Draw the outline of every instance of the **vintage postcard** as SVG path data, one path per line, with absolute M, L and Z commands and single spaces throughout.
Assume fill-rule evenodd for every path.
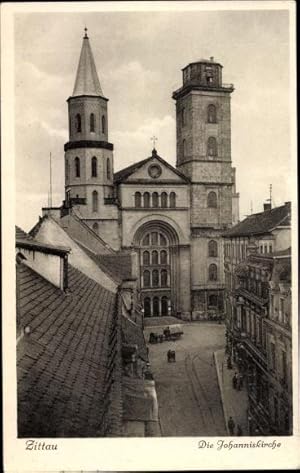
M 299 467 L 297 243 L 296 116 L 296 73 L 295 6 L 294 2 L 105 2 L 2 3 L 1 49 L 3 234 L 4 460 L 5 472 L 28 472 L 286 469 Z

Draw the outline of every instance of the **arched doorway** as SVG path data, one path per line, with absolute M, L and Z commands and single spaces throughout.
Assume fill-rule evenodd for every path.
M 139 256 L 139 285 L 144 308 L 144 313 L 145 317 L 154 316 L 154 317 L 171 315 L 177 315 L 177 300 L 179 292 L 179 240 L 176 231 L 169 224 L 159 221 L 151 221 L 141 226 L 137 231 L 134 237 L 134 244 Z

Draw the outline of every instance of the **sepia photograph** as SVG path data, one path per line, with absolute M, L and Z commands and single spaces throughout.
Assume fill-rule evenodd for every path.
M 280 449 L 281 439 L 296 436 L 298 427 L 297 382 L 297 308 L 293 290 L 297 283 L 295 254 L 297 225 L 295 123 L 295 52 L 291 30 L 294 20 L 293 2 L 279 2 L 268 8 L 265 2 L 252 2 L 252 8 L 242 8 L 243 2 L 187 2 L 187 9 L 174 2 L 152 2 L 151 8 L 138 8 L 135 1 L 114 7 L 113 2 L 83 2 L 68 2 L 65 10 L 50 2 L 37 9 L 25 3 L 11 14 L 12 64 L 11 87 L 14 148 L 3 159 L 13 159 L 13 222 L 10 243 L 15 249 L 9 264 L 15 272 L 14 289 L 15 309 L 10 350 L 15 348 L 15 358 L 9 368 L 15 372 L 14 406 L 16 439 L 28 451 L 55 451 L 60 439 L 157 439 L 195 438 L 199 451 L 206 449 L 246 448 L 253 452 Z

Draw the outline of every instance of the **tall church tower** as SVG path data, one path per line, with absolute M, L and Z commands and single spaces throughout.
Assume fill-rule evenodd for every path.
M 113 181 L 113 145 L 108 140 L 108 100 L 103 93 L 98 76 L 86 28 L 82 46 L 73 93 L 68 99 L 69 133 L 69 141 L 64 145 L 65 155 L 65 190 L 67 206 L 71 206 L 82 220 L 105 240 L 111 242 L 113 246 L 118 247 L 118 241 L 117 207 L 115 203 Z M 116 243 L 112 242 L 112 232 L 114 232 Z
M 192 258 L 192 308 L 195 313 L 217 308 L 222 312 L 224 281 L 222 239 L 221 235 L 225 228 L 231 225 L 236 218 L 238 195 L 235 191 L 235 172 L 231 165 L 231 127 L 230 96 L 234 89 L 232 85 L 226 85 L 222 83 L 222 65 L 210 58 L 210 60 L 201 60 L 187 65 L 183 70 L 183 86 L 172 94 L 176 104 L 177 144 L 177 168 L 191 180 L 191 231 L 192 239 L 191 246 Z

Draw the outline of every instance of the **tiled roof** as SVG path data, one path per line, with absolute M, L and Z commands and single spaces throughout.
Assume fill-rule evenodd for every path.
M 133 345 L 137 345 L 138 349 L 138 354 L 144 361 L 148 361 L 148 353 L 144 336 L 142 328 L 132 321 L 123 316 L 122 319 L 122 334 L 123 342 L 127 344 Z
M 103 406 L 105 387 L 105 379 L 108 375 L 108 336 L 116 304 L 115 295 L 98 284 L 70 265 L 68 267 L 69 293 L 65 293 L 48 282 L 24 264 L 19 264 L 17 268 L 17 290 L 18 328 L 30 327 L 30 334 L 25 333 L 18 343 L 17 350 L 18 394 L 18 432 L 20 437 L 93 437 L 102 435 L 101 419 L 104 412 Z
M 15 227 L 15 232 L 17 241 L 19 239 L 26 240 L 24 239 L 31 240 L 32 240 L 32 237 L 22 229 L 20 227 L 16 226 Z
M 48 244 L 34 239 L 30 234 L 28 234 L 18 227 L 16 227 L 16 246 L 34 251 L 34 250 L 52 254 L 63 255 L 70 252 L 70 248 L 62 246 Z
M 190 182 L 188 178 L 183 174 L 175 168 L 172 166 L 160 156 L 157 153 L 155 149 L 153 149 L 152 154 L 152 156 L 131 165 L 115 173 L 114 174 L 114 181 L 115 183 L 119 183 L 125 180 L 132 174 L 137 170 L 139 169 L 145 164 L 150 161 L 154 158 L 155 158 L 162 163 L 161 164 L 167 167 L 180 177 L 186 182 Z
M 244 236 L 268 233 L 269 232 L 276 227 L 280 225 L 285 226 L 289 226 L 291 222 L 290 223 L 291 207 L 290 202 L 288 202 L 283 205 L 263 212 L 251 215 L 224 233 L 223 236 L 227 237 L 240 236 Z

